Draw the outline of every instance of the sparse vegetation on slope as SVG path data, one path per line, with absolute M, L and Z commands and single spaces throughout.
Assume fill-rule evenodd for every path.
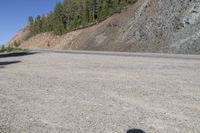
M 38 15 L 35 19 L 31 16 L 28 18 L 30 27 L 31 27 L 31 31 L 29 37 L 33 36 L 40 33 L 54 31 L 52 32 L 58 35 L 62 35 L 63 34 L 79 28 L 83 28 L 103 20 L 114 13 L 119 12 L 124 8 L 131 4 L 135 3 L 138 0 L 64 0 L 64 2 L 63 3 L 59 2 L 57 3 L 53 12 L 51 12 L 46 16 L 42 16 Z
M 200 54 L 200 4 L 198 1 L 174 0 L 169 1 L 163 0 L 139 0 L 134 4 L 128 4 L 119 8 L 119 12 L 122 8 L 129 7 L 119 13 L 116 13 L 110 16 L 109 15 L 105 17 L 99 16 L 93 21 L 89 21 L 85 25 L 78 25 L 70 30 L 77 30 L 65 34 L 61 36 L 53 34 L 55 29 L 53 29 L 49 32 L 43 31 L 43 28 L 37 28 L 42 30 L 38 32 L 33 32 L 33 28 L 30 35 L 30 27 L 35 28 L 36 20 L 30 17 L 30 21 L 32 24 L 27 26 L 16 34 L 8 44 L 14 44 L 14 42 L 21 42 L 20 48 L 45 48 L 58 49 L 81 50 L 89 50 L 112 51 L 141 52 L 177 53 L 188 54 Z M 73 20 L 70 20 L 66 26 L 63 32 L 68 32 Z M 41 27 L 42 27 L 46 24 L 41 23 Z M 55 18 L 49 22 L 54 22 Z M 48 15 L 45 18 L 47 22 Z M 28 41 L 26 37 L 32 37 L 28 39 Z M 62 20 L 64 15 L 61 15 Z M 54 12 L 52 12 L 53 19 Z M 61 3 L 62 6 L 65 3 Z M 110 11 L 113 8 L 109 8 Z M 85 21 L 81 22 L 81 24 Z M 44 32 L 46 33 L 39 33 Z
M 5 53 L 6 52 L 10 53 L 11 52 L 28 52 L 28 50 L 23 49 L 15 47 L 5 47 L 4 45 L 0 48 L 0 52 Z

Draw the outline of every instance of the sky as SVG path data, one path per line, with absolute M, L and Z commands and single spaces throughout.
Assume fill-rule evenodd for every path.
M 0 0 L 0 45 L 3 44 L 7 43 L 15 34 L 27 24 L 28 20 L 28 16 L 31 16 L 36 17 L 37 15 L 41 15 L 46 14 L 54 9 L 56 2 L 62 1 L 64 0 Z

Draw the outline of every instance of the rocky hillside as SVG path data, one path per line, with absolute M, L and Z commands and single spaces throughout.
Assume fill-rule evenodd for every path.
M 30 32 L 30 28 L 31 27 L 27 26 L 26 27 L 19 31 L 7 44 L 11 46 L 12 46 L 19 42 L 24 42 L 29 34 Z
M 16 37 L 11 40 L 11 42 L 16 41 L 22 41 L 20 47 L 25 48 L 44 48 L 67 49 L 97 50 L 119 51 L 142 52 L 154 52 L 175 53 L 200 54 L 200 0 L 139 0 L 137 3 L 130 7 L 125 11 L 119 14 L 115 14 L 104 21 L 91 27 L 74 31 L 61 36 L 57 36 L 50 33 L 45 33 L 39 34 L 25 41 L 23 37 L 16 38 Z M 28 33 L 28 27 L 23 30 L 16 35 L 19 36 L 24 33 Z

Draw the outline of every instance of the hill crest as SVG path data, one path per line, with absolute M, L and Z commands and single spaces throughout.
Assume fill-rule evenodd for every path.
M 63 49 L 88 50 L 117 51 L 140 52 L 152 52 L 173 53 L 200 54 L 200 2 L 197 0 L 173 0 L 169 1 L 163 0 L 140 0 L 135 4 L 131 6 L 126 10 L 121 13 L 113 15 L 104 21 L 90 27 L 84 29 L 80 29 L 60 36 L 54 35 L 51 33 L 45 33 L 39 34 L 23 42 L 19 47 L 26 48 L 44 48 Z M 17 34 L 23 33 L 22 31 Z M 16 39 L 12 39 L 11 41 L 15 40 Z

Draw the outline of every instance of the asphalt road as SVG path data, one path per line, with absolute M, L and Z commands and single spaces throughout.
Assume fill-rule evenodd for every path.
M 140 129 L 147 133 L 200 133 L 200 56 L 190 55 L 141 54 L 96 52 L 61 51 L 33 50 L 40 53 L 26 55 L 0 56 L 0 133 L 126 133 L 130 133 L 129 129 Z

